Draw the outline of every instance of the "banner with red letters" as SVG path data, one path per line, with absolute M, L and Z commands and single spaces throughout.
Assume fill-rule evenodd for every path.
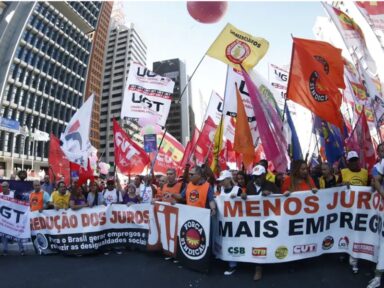
M 355 257 L 377 262 L 384 257 L 384 233 L 383 229 L 384 217 L 384 200 L 377 192 L 373 193 L 370 187 L 351 186 L 349 191 L 344 186 L 335 188 L 319 190 L 316 194 L 309 192 L 296 192 L 287 197 L 281 195 L 277 196 L 249 196 L 246 201 L 222 196 L 218 197 L 216 201 L 218 208 L 218 217 L 214 227 L 213 251 L 221 260 L 230 261 L 264 263 L 275 263 L 291 261 L 318 256 L 325 253 L 347 253 Z M 379 265 L 383 269 L 384 260 L 380 260 Z
M 201 271 L 207 271 L 209 266 L 210 246 L 210 210 L 183 205 L 171 205 L 167 203 L 159 202 L 154 205 L 146 204 L 137 204 L 129 206 L 121 204 L 85 208 L 75 211 L 70 209 L 66 210 L 45 210 L 41 213 L 37 212 L 30 212 L 30 221 L 32 241 L 37 251 L 41 254 L 61 253 L 74 255 L 79 254 L 93 253 L 107 249 L 133 247 L 149 250 L 163 250 L 165 254 L 170 255 L 180 260 L 188 267 Z

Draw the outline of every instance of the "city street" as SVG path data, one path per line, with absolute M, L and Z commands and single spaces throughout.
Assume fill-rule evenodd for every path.
M 340 264 L 339 255 L 328 255 L 303 261 L 274 265 L 265 265 L 263 279 L 257 282 L 253 281 L 253 265 L 247 264 L 240 264 L 238 270 L 231 276 L 223 276 L 226 266 L 224 262 L 217 260 L 212 260 L 211 265 L 212 269 L 209 274 L 204 274 L 184 268 L 170 260 L 166 261 L 160 254 L 126 250 L 122 255 L 111 254 L 107 256 L 103 255 L 97 255 L 78 257 L 73 257 L 57 255 L 45 256 L 37 256 L 31 251 L 24 257 L 16 255 L 14 251 L 10 255 L 0 257 L 1 287 L 26 287 L 30 288 L 37 287 L 41 288 L 46 287 L 54 288 L 65 287 L 198 287 L 281 287 L 288 288 L 292 287 L 329 288 L 347 287 L 352 288 L 365 287 L 372 276 L 374 264 L 360 260 L 360 273 L 356 275 L 352 274 L 346 262 Z

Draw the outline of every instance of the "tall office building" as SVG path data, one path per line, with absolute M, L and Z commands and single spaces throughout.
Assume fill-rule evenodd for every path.
M 102 160 L 113 165 L 114 161 L 113 125 L 112 119 L 120 120 L 121 109 L 124 89 L 128 75 L 130 65 L 131 61 L 146 65 L 146 52 L 147 48 L 133 24 L 127 25 L 122 25 L 114 21 L 112 16 L 110 28 L 107 43 L 107 49 L 104 58 L 104 68 L 103 77 L 100 130 L 100 153 L 103 155 Z M 136 134 L 141 132 L 136 129 Z
M 113 2 L 103 2 L 97 26 L 94 32 L 90 34 L 92 41 L 92 50 L 88 67 L 88 72 L 85 95 L 85 101 L 91 94 L 95 94 L 94 100 L 90 132 L 90 140 L 93 146 L 98 149 L 100 148 L 100 115 L 101 93 L 102 79 L 103 65 L 103 61 L 110 20 L 112 10 Z
M 167 131 L 177 139 L 181 143 L 185 145 L 191 134 L 195 126 L 194 114 L 192 109 L 191 96 L 191 91 L 190 87 L 184 91 L 183 95 L 181 95 L 187 83 L 188 78 L 187 77 L 185 64 L 180 59 L 171 59 L 169 60 L 161 61 L 153 63 L 153 71 L 158 74 L 172 79 L 175 83 L 173 98 L 168 118 L 166 124 Z
M 0 117 L 17 121 L 31 132 L 36 129 L 59 136 L 72 116 L 82 104 L 92 43 L 89 34 L 95 30 L 101 10 L 102 2 L 63 2 L 2 2 L 0 18 L 0 80 Z M 11 172 L 12 166 L 19 168 L 31 168 L 33 161 L 36 169 L 47 167 L 48 143 L 42 142 L 33 143 L 32 138 L 0 130 L 0 165 L 8 171 L 7 176 Z

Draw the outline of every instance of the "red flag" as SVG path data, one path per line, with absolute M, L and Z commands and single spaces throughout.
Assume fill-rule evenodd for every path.
M 371 170 L 376 161 L 376 158 L 374 146 L 372 140 L 367 122 L 367 119 L 365 113 L 361 113 L 353 131 L 349 138 L 346 141 L 346 146 L 348 151 L 354 150 L 359 154 L 361 166 L 371 172 Z
M 120 172 L 127 175 L 130 174 L 138 174 L 142 172 L 150 160 L 148 156 L 142 148 L 131 139 L 115 120 L 113 120 L 114 141 L 115 155 L 115 163 Z
M 200 134 L 200 131 L 197 129 L 199 128 L 195 128 L 193 135 L 190 141 L 188 141 L 182 160 L 180 164 L 181 169 L 182 168 L 185 167 L 186 164 L 189 163 L 190 158 L 191 154 L 193 148 L 196 144 Z
M 49 157 L 48 161 L 50 166 L 51 167 L 54 174 L 56 175 L 57 179 L 63 178 L 66 185 L 70 185 L 70 171 L 69 162 L 65 155 L 62 151 L 60 147 L 60 141 L 57 137 L 52 134 L 51 133 L 50 140 L 49 153 Z M 51 180 L 53 183 L 53 175 L 50 175 Z
M 237 106 L 237 115 L 235 132 L 234 143 L 234 150 L 240 153 L 242 153 L 245 166 L 248 166 L 253 163 L 254 151 L 253 141 L 252 136 L 249 125 L 248 120 L 242 99 L 239 91 L 236 86 Z
M 372 140 L 367 121 L 366 114 L 362 113 L 359 120 L 356 124 L 355 133 L 356 133 L 360 149 L 360 157 L 361 165 L 369 171 L 372 169 L 376 161 L 375 150 L 373 145 Z M 365 112 L 364 110 L 363 108 L 363 112 Z
M 180 143 L 169 133 L 165 133 L 163 141 L 157 154 L 156 161 L 154 167 L 154 171 L 160 173 L 166 174 L 167 168 L 172 168 L 177 169 L 179 166 L 184 154 L 185 150 L 184 146 Z M 162 135 L 158 135 L 158 143 L 160 143 Z
M 331 123 L 343 130 L 340 108 L 342 100 L 342 96 L 337 88 L 345 88 L 343 73 L 343 60 L 341 54 L 341 50 L 334 47 L 328 43 L 320 41 L 294 38 L 290 75 L 288 85 L 287 94 L 287 98 L 309 109 L 315 114 L 326 121 Z
M 214 122 L 210 116 L 209 115 L 207 119 L 205 122 L 202 130 L 196 143 L 195 148 L 193 153 L 197 161 L 199 161 L 201 164 L 204 163 L 207 157 L 210 153 L 212 149 L 214 137 L 216 130 L 217 126 Z
M 88 158 L 88 162 L 87 169 L 84 168 L 84 167 L 72 162 L 70 162 L 70 168 L 71 172 L 76 172 L 76 173 L 78 176 L 77 186 L 81 186 L 83 184 L 87 182 L 87 180 L 94 181 L 94 172 L 90 165 L 90 162 Z

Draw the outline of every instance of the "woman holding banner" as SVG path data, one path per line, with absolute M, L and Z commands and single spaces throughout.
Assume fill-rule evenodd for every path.
M 291 164 L 291 174 L 285 178 L 281 191 L 285 196 L 289 196 L 293 192 L 306 191 L 310 190 L 314 193 L 317 193 L 317 188 L 314 182 L 310 176 L 308 170 L 307 163 L 303 160 L 294 160 Z
M 338 182 L 338 175 L 334 175 L 332 167 L 329 165 L 330 164 L 325 162 L 321 164 L 321 171 L 322 175 L 319 179 L 319 188 L 322 189 L 336 187 Z

